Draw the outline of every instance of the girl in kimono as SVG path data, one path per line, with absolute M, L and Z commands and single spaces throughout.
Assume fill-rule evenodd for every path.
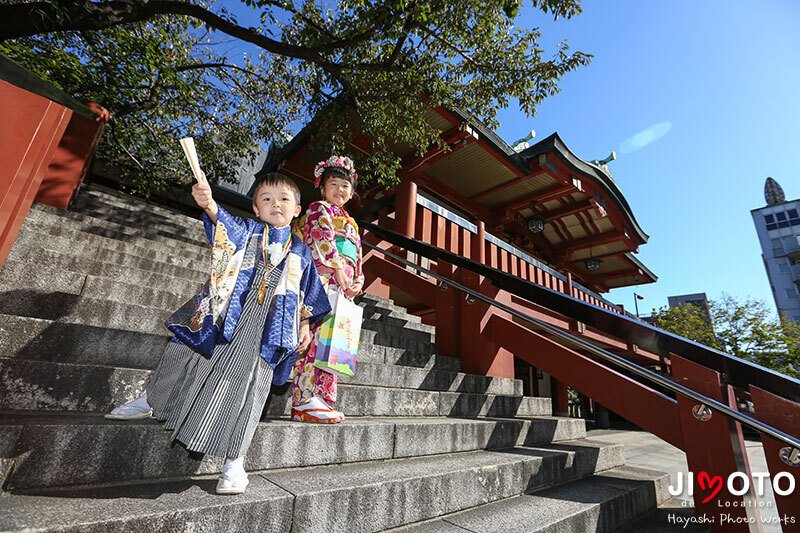
M 364 282 L 362 270 L 362 249 L 358 227 L 343 206 L 352 198 L 357 177 L 352 160 L 335 155 L 315 166 L 315 187 L 320 187 L 322 200 L 309 204 L 305 215 L 300 221 L 305 242 L 310 248 L 318 272 L 326 291 L 341 290 L 346 297 L 352 298 L 360 293 Z M 292 392 L 292 418 L 299 421 L 317 423 L 339 423 L 346 417 L 334 408 L 337 397 L 337 375 L 314 366 L 320 327 L 316 325 L 310 332 L 314 338 L 307 352 L 298 357 L 294 366 Z
M 320 321 L 330 310 L 329 301 L 318 276 L 309 248 L 291 233 L 290 223 L 300 212 L 300 193 L 295 183 L 283 175 L 274 173 L 259 178 L 254 185 L 253 211 L 259 220 L 242 219 L 231 215 L 214 201 L 207 183 L 194 185 L 192 195 L 203 211 L 206 233 L 213 248 L 211 278 L 197 295 L 171 316 L 166 325 L 174 334 L 142 397 L 113 410 L 108 418 L 129 419 L 152 416 L 165 423 L 165 429 L 172 431 L 172 439 L 192 451 L 225 458 L 223 470 L 216 488 L 218 494 L 236 494 L 243 493 L 249 482 L 244 467 L 244 457 L 253 437 L 272 384 L 279 385 L 286 383 L 297 353 L 306 350 L 311 340 L 310 327 Z

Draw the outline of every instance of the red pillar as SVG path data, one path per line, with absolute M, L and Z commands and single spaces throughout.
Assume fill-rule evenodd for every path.
M 437 350 L 440 355 L 455 357 L 461 356 L 461 312 L 463 295 L 455 289 L 449 287 L 445 290 L 437 290 L 436 299 L 436 340 Z M 437 245 L 454 253 L 459 253 L 459 239 L 460 227 L 440 217 L 437 222 Z M 459 273 L 453 264 L 438 260 L 436 269 L 437 273 L 448 279 L 459 281 Z M 466 372 L 464 368 L 462 363 L 462 370 Z
M 694 499 L 696 516 L 706 516 L 714 532 L 748 531 L 746 506 L 751 505 L 753 514 L 759 511 L 752 503 L 730 493 L 727 486 L 730 473 L 742 472 L 752 479 L 740 425 L 717 412 L 713 412 L 708 420 L 702 421 L 697 418 L 698 403 L 693 400 L 677 395 L 679 417 L 689 471 L 694 473 Z M 735 401 L 731 387 L 722 383 L 718 372 L 673 354 L 671 358 L 673 375 L 675 381 L 703 395 L 727 405 Z M 714 497 L 705 502 L 713 493 L 721 483 L 721 488 Z M 732 519 L 721 525 L 723 515 Z
M 369 267 L 364 269 L 365 281 L 364 292 L 380 298 L 390 298 L 390 286 L 383 281 L 379 276 L 374 275 Z M 376 224 L 380 226 L 393 228 L 393 211 L 388 208 L 379 210 Z M 373 250 L 371 250 L 364 255 L 364 263 L 367 264 L 367 259 L 373 255 L 377 257 L 383 257 L 383 255 L 378 253 Z M 376 238 L 371 240 L 372 243 L 377 245 L 383 242 Z M 382 247 L 390 248 L 390 244 L 384 242 Z M 367 233 L 364 233 L 364 239 L 368 240 Z
M 96 104 L 91 103 L 86 105 L 96 113 L 95 117 L 89 118 L 79 114 L 73 114 L 39 188 L 35 201 L 64 209 L 68 207 L 81 184 L 87 172 L 105 124 L 109 118 L 108 111 Z
M 488 329 L 489 320 L 495 314 L 510 318 L 509 314 L 498 310 L 492 306 L 477 299 L 468 304 L 465 296 L 460 303 L 461 315 L 460 351 L 463 372 L 498 377 L 514 378 L 514 363 L 512 354 L 495 343 Z M 470 245 L 461 249 L 461 254 L 485 265 L 485 225 L 480 221 L 476 235 L 470 235 Z M 461 283 L 470 288 L 493 298 L 504 298 L 490 283 L 474 273 L 464 270 L 461 274 Z
M 0 129 L 0 266 L 4 262 L 10 251 L 33 201 L 45 173 L 72 114 L 70 109 L 0 80 L 0 114 L 3 118 L 3 125 Z
M 412 239 L 415 238 L 416 210 L 417 208 L 417 187 L 415 182 L 408 180 L 402 182 L 397 188 L 395 226 L 394 231 Z

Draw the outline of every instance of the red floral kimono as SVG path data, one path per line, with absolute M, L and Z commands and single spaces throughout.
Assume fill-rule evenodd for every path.
M 343 268 L 348 278 L 354 283 L 364 284 L 364 277 L 362 271 L 362 249 L 358 226 L 345 209 L 323 201 L 318 201 L 310 204 L 304 216 L 298 222 L 298 227 L 302 227 L 302 237 L 310 249 L 320 278 L 326 290 L 336 290 L 337 283 L 334 272 L 338 268 Z M 314 396 L 318 396 L 331 406 L 337 400 L 337 380 L 336 375 L 314 367 L 317 340 L 320 324 L 316 324 L 310 331 L 314 338 L 308 350 L 297 358 L 293 371 L 292 401 L 294 406 L 302 405 Z

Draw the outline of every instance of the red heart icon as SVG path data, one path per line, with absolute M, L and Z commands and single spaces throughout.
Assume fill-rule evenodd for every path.
M 723 484 L 722 476 L 717 475 L 712 478 L 706 471 L 701 471 L 697 477 L 697 482 L 701 489 L 704 490 L 711 489 L 712 493 L 703 500 L 702 503 L 706 503 L 713 499 L 718 494 L 722 488 Z

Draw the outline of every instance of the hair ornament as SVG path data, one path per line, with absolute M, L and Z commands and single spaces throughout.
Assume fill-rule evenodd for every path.
M 326 168 L 339 168 L 345 171 L 352 180 L 354 184 L 358 178 L 358 175 L 355 171 L 354 163 L 350 157 L 333 155 L 326 160 L 321 161 L 315 166 L 314 173 L 315 178 L 314 185 L 315 188 L 319 187 L 321 182 L 323 173 Z

